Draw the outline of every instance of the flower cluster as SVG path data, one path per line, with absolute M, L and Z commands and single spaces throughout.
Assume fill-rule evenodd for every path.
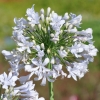
M 0 100 L 44 100 L 44 98 L 40 97 L 42 98 L 38 98 L 39 94 L 38 95 L 37 91 L 34 90 L 35 84 L 33 84 L 33 81 L 29 81 L 22 85 L 18 87 L 16 86 L 16 82 L 19 78 L 15 75 L 14 76 L 12 72 L 9 72 L 9 73 L 8 77 L 7 75 L 4 71 L 4 73 L 0 75 L 0 83 L 1 89 L 4 89 L 5 91 L 5 93 L 4 94 L 0 94 Z M 24 98 L 19 99 L 20 96 Z
M 90 28 L 80 31 L 79 30 L 82 18 L 81 14 L 77 16 L 76 15 L 71 13 L 72 14 L 65 13 L 63 17 L 59 15 L 53 11 L 52 12 L 50 7 L 48 7 L 46 12 L 45 13 L 43 8 L 42 10 L 41 8 L 40 13 L 34 11 L 34 6 L 33 4 L 32 8 L 28 8 L 26 12 L 27 19 L 22 18 L 18 19 L 16 18 L 15 17 L 14 22 L 16 25 L 13 29 L 12 37 L 16 43 L 18 45 L 17 46 L 13 51 L 9 51 L 3 50 L 2 53 L 8 61 L 11 66 L 10 71 L 8 78 L 6 74 L 4 72 L 4 74 L 0 76 L 0 84 L 4 86 L 3 87 L 8 89 L 7 86 L 13 87 L 13 95 L 19 95 L 22 97 L 27 97 L 20 100 L 33 100 L 33 98 L 35 98 L 34 100 L 45 100 L 42 98 L 38 99 L 38 93 L 32 89 L 34 89 L 34 86 L 31 80 L 29 79 L 34 75 L 35 75 L 34 79 L 35 81 L 42 80 L 40 84 L 44 86 L 46 84 L 46 80 L 50 81 L 48 82 L 54 82 L 60 75 L 63 79 L 65 77 L 69 78 L 71 77 L 75 80 L 77 80 L 77 77 L 82 78 L 87 71 L 88 73 L 88 66 L 89 62 L 93 62 L 94 55 L 95 57 L 96 55 L 98 50 L 94 47 L 92 39 L 93 39 L 92 33 L 92 29 Z M 27 76 L 19 76 L 20 72 L 18 72 L 22 69 L 26 70 L 25 71 L 29 73 Z M 23 86 L 15 87 L 15 80 L 19 80 L 22 85 Z M 63 67 L 65 67 L 68 73 L 64 72 Z M 12 84 L 8 84 L 11 80 Z M 7 77 L 5 78 L 2 77 Z

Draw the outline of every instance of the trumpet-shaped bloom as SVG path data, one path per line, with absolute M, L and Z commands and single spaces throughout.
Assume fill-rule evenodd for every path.
M 62 17 L 57 15 L 57 13 L 52 13 L 51 18 L 50 26 L 51 24 L 53 29 L 53 30 L 58 31 L 59 31 L 62 26 L 65 22 L 66 21 L 62 19 Z
M 24 30 L 22 29 L 26 28 L 27 22 L 24 18 L 21 18 L 17 20 L 17 18 L 14 18 L 14 23 L 17 25 L 12 29 L 17 30 Z
M 10 86 L 15 86 L 16 84 L 15 83 L 18 79 L 18 77 L 17 76 L 13 76 L 11 71 L 7 77 L 7 75 L 4 71 L 4 73 L 0 75 L 0 83 L 2 86 L 2 88 L 7 89 L 9 85 Z
M 44 100 L 44 98 L 43 97 L 39 98 L 38 95 L 40 94 L 36 93 L 38 92 L 34 90 L 35 84 L 34 85 L 32 81 L 29 81 L 25 83 L 25 84 L 18 87 L 15 87 L 14 89 L 14 93 L 16 93 L 16 94 L 21 96 L 25 98 L 20 99 L 23 100 Z
M 34 11 L 34 5 L 32 8 L 28 8 L 26 12 L 28 17 L 26 18 L 28 19 L 30 24 L 39 24 L 39 20 L 40 18 L 37 12 Z

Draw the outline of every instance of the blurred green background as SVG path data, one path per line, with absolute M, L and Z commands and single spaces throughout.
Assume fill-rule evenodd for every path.
M 39 12 L 41 8 L 47 9 L 47 7 L 49 7 L 60 15 L 64 15 L 65 12 L 72 13 L 74 13 L 78 15 L 81 14 L 83 18 L 82 22 L 81 29 L 91 28 L 93 29 L 94 43 L 98 51 L 100 50 L 100 0 L 0 0 L 0 52 L 4 49 L 8 50 L 12 50 L 15 46 L 14 42 L 10 38 L 12 34 L 12 27 L 14 26 L 14 22 L 13 21 L 14 17 L 21 18 L 21 17 L 25 17 L 26 11 L 27 8 L 31 8 L 34 3 L 35 5 L 35 11 Z M 99 54 L 94 58 L 94 62 L 89 64 L 89 71 L 85 76 L 85 77 L 80 80 L 76 82 L 72 79 L 68 79 L 66 78 L 62 80 L 60 78 L 56 80 L 56 81 L 54 84 L 55 100 L 100 100 L 100 52 L 97 53 Z M 48 85 L 47 85 L 44 87 L 40 86 L 40 82 L 35 82 L 36 84 L 36 88 L 35 88 L 40 94 L 40 96 L 42 96 L 46 98 L 46 100 L 49 100 L 48 89 Z M 7 71 L 8 66 L 9 67 L 8 63 L 5 59 L 1 53 L 0 55 L 0 73 L 3 73 L 3 71 Z M 76 97 L 77 99 L 74 98 Z

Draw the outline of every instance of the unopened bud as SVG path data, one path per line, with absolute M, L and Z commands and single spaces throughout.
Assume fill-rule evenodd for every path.
M 52 56 L 51 63 L 52 64 L 56 63 L 55 62 L 54 56 L 53 58 Z
M 38 27 L 40 31 L 41 29 L 41 24 L 38 24 Z
M 31 24 L 31 27 L 34 28 L 35 24 Z
M 61 45 L 60 50 L 63 50 L 65 48 L 62 46 Z
M 54 34 L 52 33 L 49 35 L 52 37 L 54 37 Z
M 44 10 L 43 7 L 40 11 L 41 14 L 44 14 Z
M 6 89 L 5 92 L 7 95 L 9 93 L 9 89 Z
M 42 30 L 46 33 L 47 33 L 46 28 L 43 28 L 42 26 Z
M 44 23 L 44 16 L 45 15 L 41 14 L 41 19 Z
M 68 13 L 65 13 L 64 18 L 65 20 L 69 19 Z
M 48 25 L 48 31 L 50 34 L 50 27 Z
M 41 48 L 44 49 L 45 49 L 44 44 L 45 43 L 41 43 Z
M 49 24 L 49 19 L 50 18 L 46 17 L 46 23 Z
M 68 21 L 65 25 L 67 29 L 68 28 L 69 24 Z
M 13 87 L 11 87 L 10 86 L 9 91 L 13 91 Z
M 35 44 L 36 44 L 35 40 L 31 41 Z
M 48 47 L 47 51 L 48 55 L 50 53 L 50 49 Z
M 51 9 L 49 6 L 47 9 L 47 16 L 49 16 Z
M 53 14 L 56 12 L 52 11 L 52 15 Z
M 68 29 L 72 29 L 73 25 L 71 25 L 73 24 L 69 25 Z
M 31 38 L 34 39 L 34 38 L 33 34 Z
M 53 10 L 50 14 L 50 20 L 55 12 Z
M 30 62 L 26 62 L 26 64 L 30 64 Z

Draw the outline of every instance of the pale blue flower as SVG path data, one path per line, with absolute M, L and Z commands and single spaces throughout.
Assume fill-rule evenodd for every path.
M 23 43 L 19 42 L 17 43 L 19 47 L 19 48 L 16 49 L 21 52 L 27 50 L 28 53 L 31 53 L 30 47 L 31 49 L 33 46 L 33 42 L 25 41 L 21 42 Z
M 57 13 L 52 13 L 51 18 L 50 26 L 51 25 L 53 29 L 53 30 L 58 31 L 60 31 L 60 29 L 65 22 L 66 21 L 62 19 L 62 16 L 58 16 Z
M 2 86 L 2 88 L 7 89 L 9 85 L 10 86 L 15 86 L 17 84 L 15 83 L 18 79 L 18 77 L 17 76 L 13 76 L 11 71 L 10 73 L 9 71 L 9 75 L 7 77 L 7 75 L 4 71 L 4 73 L 0 75 L 0 83 Z
M 16 95 L 24 97 L 25 98 L 20 99 L 23 100 L 44 100 L 44 98 L 42 97 L 40 98 L 38 97 L 39 95 L 35 89 L 34 91 L 35 83 L 34 85 L 32 81 L 29 81 L 24 84 L 18 87 L 16 87 L 14 88 L 14 92 Z
M 14 18 L 14 22 L 16 25 L 16 26 L 12 28 L 15 30 L 21 30 L 25 29 L 27 24 L 28 24 L 26 20 L 23 18 L 21 18 L 17 20 L 17 18 Z
M 29 20 L 29 24 L 39 24 L 39 20 L 40 18 L 37 12 L 34 11 L 34 4 L 32 8 L 28 8 L 26 12 L 27 14 L 27 19 Z
M 69 21 L 68 22 L 73 25 L 79 27 L 80 23 L 81 25 L 82 16 L 80 15 L 76 16 L 76 15 L 71 13 L 70 15 L 72 19 Z
M 79 79 L 83 77 L 86 72 L 88 72 L 87 65 L 88 62 L 84 61 L 82 62 L 78 62 L 80 63 L 75 62 L 71 64 L 71 65 L 66 67 L 69 73 L 68 77 L 67 75 L 68 78 L 72 77 L 73 79 L 77 81 L 77 77 L 79 77 Z

